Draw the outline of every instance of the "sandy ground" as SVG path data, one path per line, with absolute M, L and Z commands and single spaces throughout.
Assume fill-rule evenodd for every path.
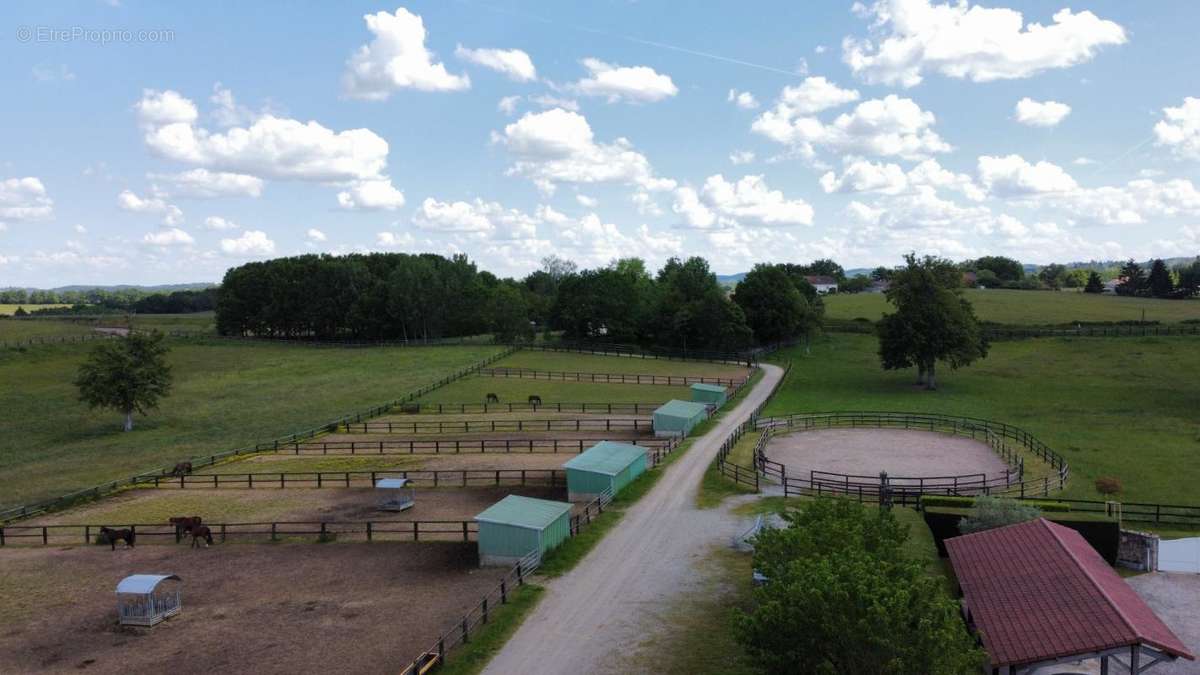
M 786 465 L 788 476 L 807 480 L 812 470 L 877 477 L 882 470 L 894 477 L 922 477 L 949 476 L 984 473 L 990 477 L 1004 472 L 1006 465 L 986 444 L 963 437 L 927 431 L 882 429 L 831 429 L 799 432 L 772 437 L 766 450 L 767 458 Z
M 590 440 L 620 440 L 627 439 L 654 438 L 652 430 L 617 429 L 609 431 L 601 430 L 579 431 L 533 431 L 509 431 L 458 433 L 453 432 L 441 433 L 421 433 L 415 434 L 398 430 L 392 433 L 376 433 L 358 434 L 337 433 L 323 436 L 312 443 L 318 445 L 322 442 L 356 442 L 368 444 L 381 442 L 388 443 L 405 442 L 412 440 L 431 447 L 435 441 L 445 447 L 456 440 L 477 443 L 481 440 L 500 442 L 488 445 L 503 445 L 504 440 L 520 441 L 533 440 L 550 442 L 556 439 L 573 442 L 579 439 Z
M 579 454 L 573 450 L 556 453 L 550 452 L 507 452 L 501 451 L 481 453 L 465 453 L 384 455 L 381 460 L 368 454 L 361 456 L 363 470 L 432 471 L 482 470 L 561 469 L 563 463 Z M 226 474 L 310 470 L 304 464 L 316 465 L 327 460 L 323 456 L 303 455 L 280 454 L 260 455 L 238 462 L 219 465 L 211 470 L 198 471 L 197 474 L 221 473 Z M 360 470 L 348 464 L 344 469 L 325 469 L 330 470 Z
M 0 550 L 0 673 L 80 672 L 117 673 L 394 673 L 498 583 L 501 572 L 478 568 L 474 544 L 375 544 L 300 544 L 225 546 L 195 552 L 182 547 L 151 546 L 115 552 L 99 548 Z M 182 578 L 183 612 L 153 628 L 120 628 L 116 623 L 114 585 L 127 574 L 176 572 Z
M 695 496 L 705 470 L 712 462 L 724 438 L 767 396 L 771 387 L 782 375 L 782 369 L 764 364 L 765 376 L 741 403 L 704 436 L 697 439 L 688 453 L 671 465 L 657 485 L 625 514 L 619 527 L 615 528 L 572 571 L 548 583 L 545 597 L 483 672 L 496 675 L 554 673 L 630 672 L 616 657 L 656 633 L 670 634 L 669 610 L 675 599 L 703 590 L 705 582 L 692 572 L 692 562 L 707 555 L 713 545 L 725 545 L 745 528 L 745 521 L 721 509 L 701 510 L 695 507 Z
M 1167 625 L 1194 654 L 1200 656 L 1200 574 L 1151 573 L 1125 579 Z M 1149 672 L 1155 675 L 1195 675 L 1200 672 L 1200 662 L 1180 659 L 1173 662 L 1156 664 Z M 1050 675 L 1062 672 L 1095 675 L 1100 674 L 1100 665 L 1098 660 L 1084 662 L 1064 663 L 1054 667 L 1040 669 L 1031 675 Z M 1110 675 L 1125 675 L 1130 671 L 1110 659 Z

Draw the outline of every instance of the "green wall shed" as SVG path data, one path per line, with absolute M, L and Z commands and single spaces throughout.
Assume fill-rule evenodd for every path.
M 653 412 L 653 428 L 656 436 L 686 436 L 692 428 L 707 418 L 707 404 L 677 400 L 671 400 Z
M 647 448 L 637 445 L 607 441 L 602 441 L 562 465 L 566 471 L 568 487 L 568 500 L 589 502 L 606 490 L 611 489 L 613 496 L 647 470 Z
M 537 550 L 543 555 L 570 538 L 570 503 L 509 495 L 476 516 L 475 520 L 478 524 L 478 547 L 481 566 L 502 565 L 514 565 L 527 555 Z
M 727 399 L 726 389 L 724 386 L 704 383 L 697 383 L 690 386 L 692 402 L 709 403 L 714 404 L 718 407 L 725 403 Z

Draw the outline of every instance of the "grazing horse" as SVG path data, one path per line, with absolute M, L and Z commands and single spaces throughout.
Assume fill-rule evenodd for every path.
M 540 396 L 535 394 L 528 397 L 528 404 L 535 406 L 540 406 L 543 404 L 542 400 Z
M 111 545 L 111 550 L 115 551 L 115 545 L 117 540 L 123 540 L 127 547 L 131 548 L 135 546 L 135 541 L 136 535 L 133 529 L 129 528 L 118 529 L 114 529 L 106 527 L 100 527 L 100 535 L 106 539 Z
M 203 538 L 208 546 L 213 544 L 213 537 L 210 528 L 204 525 L 195 525 L 190 530 L 192 538 L 192 548 L 199 547 L 199 540 Z
M 172 476 L 182 476 L 191 474 L 193 470 L 193 464 L 189 461 L 181 461 L 175 465 L 171 473 Z
M 169 519 L 170 524 L 175 525 L 176 542 L 179 543 L 183 535 L 190 534 L 193 529 L 202 524 L 202 518 L 199 516 L 193 516 L 191 517 L 173 517 Z
M 485 404 L 490 403 L 499 403 L 500 401 L 498 395 L 494 393 L 487 393 L 485 397 Z

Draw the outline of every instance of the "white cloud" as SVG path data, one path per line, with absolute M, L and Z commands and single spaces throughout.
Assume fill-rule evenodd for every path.
M 1163 107 L 1164 118 L 1153 127 L 1157 145 L 1167 147 L 1180 158 L 1200 161 L 1200 98 L 1185 97 L 1182 105 L 1178 107 Z
M 205 218 L 204 223 L 204 228 L 210 230 L 223 231 L 239 229 L 240 225 L 232 221 L 222 217 L 216 216 L 210 216 Z
M 1040 102 L 1025 96 L 1015 106 L 1016 120 L 1020 123 L 1031 126 L 1044 127 L 1053 127 L 1060 123 L 1071 111 L 1070 106 L 1056 101 L 1046 101 Z
M 143 238 L 143 243 L 154 246 L 162 247 L 181 246 L 186 246 L 194 244 L 194 238 L 186 232 L 175 227 L 145 234 Z
M 748 224 L 763 226 L 812 225 L 815 210 L 803 199 L 787 199 L 780 190 L 771 190 L 762 175 L 747 175 L 734 182 L 727 181 L 722 174 L 717 174 L 707 178 L 700 192 L 688 187 L 677 189 L 673 211 L 683 217 L 686 225 L 699 228 L 708 228 L 716 224 L 727 226 L 738 224 Z
M 25 177 L 0 180 L 0 221 L 32 221 L 48 218 L 52 215 L 54 202 L 48 195 L 46 188 L 38 177 Z
M 34 79 L 40 82 L 71 81 L 75 80 L 76 76 L 68 67 L 65 63 L 57 66 L 43 65 L 37 65 L 33 67 L 32 72 Z
M 196 121 L 199 115 L 197 107 L 191 100 L 172 90 L 158 91 L 149 89 L 145 89 L 141 100 L 136 103 L 134 107 L 137 112 L 139 123 L 148 128 L 156 128 L 176 124 L 190 125 Z
M 514 96 L 507 96 L 500 99 L 497 104 L 497 110 L 505 114 L 510 116 L 515 113 L 517 106 L 521 100 L 520 96 L 512 95 Z
M 390 179 L 384 178 L 376 180 L 367 180 L 354 183 L 345 190 L 338 193 L 337 198 L 340 207 L 349 210 L 395 210 L 404 205 L 405 201 L 403 193 L 392 185 Z
M 258 230 L 246 230 L 240 237 L 220 239 L 220 249 L 226 255 L 233 257 L 265 257 L 275 253 L 275 242 L 269 239 L 266 233 Z
M 735 165 L 742 165 L 751 163 L 755 160 L 756 154 L 752 151 L 742 150 L 730 153 L 729 158 L 730 162 Z
M 1158 181 L 1150 179 L 1137 179 L 1120 186 L 1109 186 L 1079 189 L 1065 194 L 1053 194 L 1040 197 L 1038 204 L 1048 207 L 1060 209 L 1071 218 L 1108 225 L 1119 224 L 1141 224 L 1153 219 L 1200 216 L 1200 193 L 1189 179 L 1178 179 Z
M 73 231 L 79 234 L 87 234 L 87 228 L 81 224 L 77 224 L 73 226 Z
M 360 47 L 348 61 L 342 79 L 344 93 L 353 98 L 378 101 L 388 99 L 392 93 L 405 87 L 424 91 L 456 91 L 468 89 L 471 85 L 468 75 L 452 75 L 425 46 L 426 30 L 421 17 L 401 7 L 393 14 L 382 11 L 364 16 L 367 28 L 374 36 L 371 42 Z
M 732 102 L 738 107 L 746 110 L 750 110 L 758 108 L 760 104 L 751 92 L 740 92 L 735 89 L 730 89 L 727 96 L 727 101 Z
M 458 45 L 454 53 L 458 58 L 499 72 L 511 79 L 518 82 L 529 82 L 537 79 L 535 66 L 527 53 L 518 49 L 497 49 L 491 48 L 471 49 Z
M 578 112 L 580 107 L 577 101 L 573 99 L 548 95 L 534 95 L 528 97 L 528 101 L 544 108 L 560 108 L 574 112 Z
M 643 190 L 638 190 L 631 195 L 630 199 L 639 214 L 657 217 L 663 215 L 664 211 L 659 205 L 653 195 Z
M 1083 156 L 1075 158 L 1071 163 L 1078 166 L 1085 166 L 1094 165 L 1099 163 L 1094 159 L 1088 157 Z
M 652 191 L 672 189 L 675 181 L 657 177 L 645 156 L 635 151 L 628 140 L 621 138 L 610 144 L 596 143 L 593 132 L 585 117 L 580 114 L 557 108 L 539 113 L 527 113 L 517 121 L 506 126 L 502 134 L 493 134 L 494 141 L 507 147 L 518 158 L 506 173 L 529 178 L 544 192 L 553 192 L 556 184 L 564 182 L 580 184 L 614 182 L 633 184 Z
M 581 194 L 576 194 L 576 200 L 580 205 L 590 209 L 595 209 L 599 204 L 598 200 L 589 196 Z
M 1041 161 L 1031 164 L 1018 155 L 1013 154 L 1002 157 L 982 156 L 978 157 L 978 171 L 982 184 L 992 193 L 1002 197 L 1054 192 L 1066 192 L 1075 190 L 1078 186 L 1075 180 L 1060 167 L 1049 162 Z
M 169 185 L 171 193 L 179 196 L 195 198 L 214 198 L 232 196 L 261 197 L 264 187 L 264 181 L 259 177 L 243 174 L 215 171 L 199 168 L 173 174 L 150 174 L 150 178 L 163 181 Z
M 669 76 L 659 73 L 647 66 L 624 67 L 610 64 L 594 58 L 586 58 L 581 62 L 591 75 L 575 83 L 571 88 L 583 95 L 604 97 L 611 103 L 622 101 L 631 102 L 656 102 L 677 95 L 678 89 Z
M 936 121 L 933 113 L 923 110 L 910 99 L 889 95 L 882 99 L 872 99 L 858 104 L 852 112 L 842 114 L 827 124 L 814 117 L 801 115 L 802 107 L 781 102 L 774 110 L 763 113 L 752 125 L 752 130 L 774 141 L 791 146 L 803 156 L 812 157 L 816 147 L 826 147 L 839 152 L 902 157 L 908 159 L 922 159 L 934 153 L 948 152 L 953 149 L 932 128 Z M 827 97 L 815 101 L 801 97 L 796 98 L 811 107 L 845 99 L 857 92 L 843 92 L 840 99 Z
M 669 232 L 655 232 L 644 224 L 634 229 L 631 235 L 612 223 L 605 223 L 597 214 L 589 213 L 579 220 L 562 226 L 558 231 L 559 241 L 555 248 L 566 252 L 569 257 L 584 266 L 604 265 L 616 259 L 636 255 L 647 259 L 650 264 L 655 264 L 670 256 L 680 254 L 683 249 L 683 238 Z
M 885 194 L 899 194 L 908 190 L 908 179 L 904 171 L 899 165 L 890 163 L 876 163 L 865 160 L 849 160 L 844 168 L 841 177 L 832 171 L 826 173 L 818 180 L 825 193 L 877 192 Z
M 1101 47 L 1126 43 L 1125 29 L 1113 22 L 1101 19 L 1089 11 L 1074 12 L 1063 8 L 1052 15 L 1052 24 L 1026 23 L 1021 12 L 1006 8 L 987 8 L 960 0 L 953 4 L 933 4 L 928 0 L 879 0 L 868 7 L 861 4 L 854 6 L 859 14 L 872 21 L 872 39 L 846 38 L 843 42 L 843 59 L 855 74 L 870 83 L 911 87 L 921 83 L 923 70 L 933 71 L 949 77 L 980 82 L 1029 77 L 1045 70 L 1070 67 L 1091 60 Z
M 383 232 L 378 232 L 376 238 L 376 244 L 378 247 L 395 249 L 412 247 L 416 243 L 414 238 L 409 232 L 399 234 L 387 231 Z
M 173 226 L 183 222 L 183 213 L 179 208 L 172 204 L 167 203 L 163 198 L 155 196 L 142 198 L 129 190 L 124 190 L 118 195 L 117 202 L 119 208 L 126 211 L 137 213 L 146 213 L 161 216 L 163 225 Z
M 327 239 L 327 235 L 320 230 L 313 228 L 309 228 L 306 233 L 306 238 L 312 242 L 325 242 Z
M 209 100 L 215 107 L 211 113 L 213 119 L 220 127 L 230 127 L 250 123 L 257 115 L 248 108 L 237 103 L 231 90 L 222 86 L 220 82 L 214 84 L 213 93 Z
M 565 216 L 544 205 L 532 216 L 516 209 L 507 208 L 496 202 L 488 202 L 478 199 L 471 201 L 442 202 L 432 198 L 426 198 L 413 218 L 413 222 L 422 229 L 444 232 L 471 233 L 504 240 L 531 239 L 537 236 L 536 226 L 540 222 L 562 222 Z

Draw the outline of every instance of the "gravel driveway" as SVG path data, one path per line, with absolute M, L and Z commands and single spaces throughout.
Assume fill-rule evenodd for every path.
M 491 675 L 626 672 L 619 655 L 637 646 L 646 633 L 663 629 L 672 599 L 701 589 L 703 582 L 694 575 L 691 563 L 718 545 L 726 544 L 744 528 L 744 521 L 722 509 L 702 510 L 695 507 L 695 496 L 704 473 L 713 460 L 723 439 L 766 397 L 783 370 L 764 363 L 764 377 L 746 398 L 670 467 L 656 486 L 626 513 L 621 523 L 596 546 L 574 570 L 548 583 L 545 597 L 484 671 Z

